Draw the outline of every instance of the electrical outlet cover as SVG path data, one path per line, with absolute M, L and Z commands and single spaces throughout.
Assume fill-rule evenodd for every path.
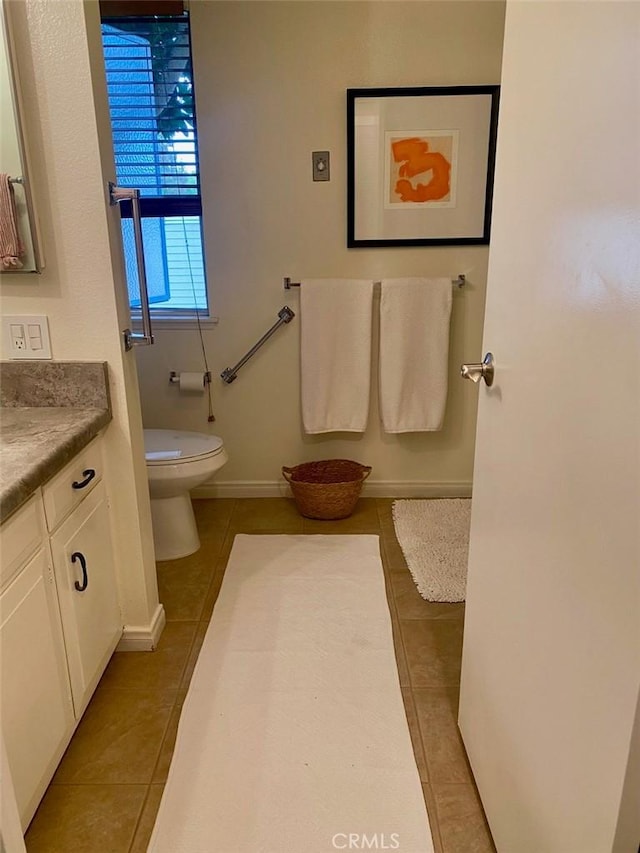
M 46 315 L 3 315 L 2 320 L 2 357 L 12 360 L 43 360 L 52 358 L 48 325 L 48 319 Z

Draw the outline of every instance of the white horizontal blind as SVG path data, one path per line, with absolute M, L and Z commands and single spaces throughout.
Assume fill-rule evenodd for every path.
M 103 43 L 118 185 L 141 189 L 141 208 L 150 300 L 154 309 L 207 309 L 201 221 L 201 208 L 196 125 L 193 91 L 188 18 L 112 18 L 103 25 Z M 129 206 L 125 203 L 121 205 L 127 273 L 131 306 L 140 304 Z

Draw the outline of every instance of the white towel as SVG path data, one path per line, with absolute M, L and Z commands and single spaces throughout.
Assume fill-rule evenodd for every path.
M 370 389 L 373 281 L 345 279 L 310 279 L 301 281 L 301 386 L 303 423 L 305 432 L 309 434 L 337 431 L 365 432 L 368 417 Z
M 449 330 L 452 300 L 452 279 L 403 278 L 383 280 L 381 288 L 379 382 L 381 419 L 386 433 L 398 433 L 439 430 L 442 426 L 446 404 L 448 377 Z

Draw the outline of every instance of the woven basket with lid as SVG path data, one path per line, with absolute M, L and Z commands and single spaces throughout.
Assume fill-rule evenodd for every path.
M 304 517 L 327 520 L 346 518 L 352 514 L 362 489 L 363 482 L 371 472 L 371 466 L 365 466 L 355 461 L 342 459 L 331 459 L 304 463 L 292 467 L 282 466 L 282 474 L 289 483 L 299 512 Z

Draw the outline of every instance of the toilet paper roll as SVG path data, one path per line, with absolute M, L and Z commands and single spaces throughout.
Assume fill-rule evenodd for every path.
M 191 393 L 192 394 L 197 393 L 201 394 L 204 393 L 205 383 L 205 378 L 203 373 L 189 372 L 182 372 L 179 376 L 179 388 L 181 392 Z

